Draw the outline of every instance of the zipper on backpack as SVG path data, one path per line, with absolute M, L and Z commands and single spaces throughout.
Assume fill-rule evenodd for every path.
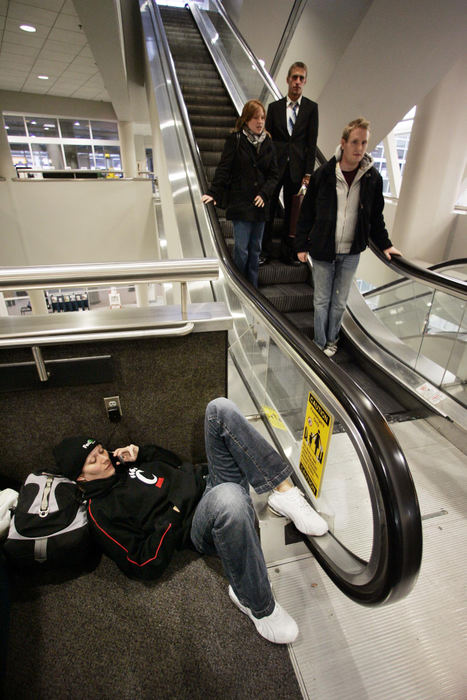
M 54 477 L 49 475 L 46 482 L 42 495 L 39 512 L 39 516 L 43 518 L 47 516 L 49 512 L 49 503 L 50 493 Z

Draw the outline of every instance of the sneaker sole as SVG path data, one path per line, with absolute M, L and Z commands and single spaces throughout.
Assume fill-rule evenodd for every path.
M 281 517 L 287 517 L 290 521 L 290 517 L 282 513 L 274 508 L 268 503 L 267 506 L 270 511 L 274 514 Z
M 285 517 L 289 519 L 291 523 L 292 522 L 293 522 L 291 518 L 287 515 L 282 513 L 274 508 L 268 503 L 267 506 L 270 511 L 274 514 L 281 517 Z M 327 528 L 324 532 L 312 534 L 313 533 L 304 533 L 295 525 L 296 529 L 300 532 L 306 536 L 318 537 L 322 536 L 328 532 L 329 528 L 327 526 Z

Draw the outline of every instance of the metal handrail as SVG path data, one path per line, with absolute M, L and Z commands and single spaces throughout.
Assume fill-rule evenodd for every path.
M 217 259 L 204 258 L 202 259 L 191 259 L 122 263 L 91 263 L 71 265 L 58 265 L 15 268 L 13 267 L 0 268 L 0 291 L 8 291 L 20 289 L 43 289 L 55 287 L 72 287 L 77 285 L 90 286 L 101 286 L 110 284 L 114 285 L 142 282 L 177 282 L 184 283 L 203 280 L 213 280 L 219 277 L 219 263 Z
M 194 328 L 194 324 L 192 321 L 180 324 L 174 323 L 168 327 L 158 328 L 137 329 L 113 331 L 73 333 L 72 338 L 69 335 L 61 334 L 50 335 L 38 337 L 37 335 L 11 338 L 0 338 L 0 348 L 23 347 L 32 347 L 33 356 L 37 366 L 40 362 L 42 357 L 40 351 L 39 342 L 41 347 L 47 345 L 57 345 L 62 344 L 92 342 L 103 340 L 133 340 L 138 338 L 169 337 L 176 337 L 190 334 Z

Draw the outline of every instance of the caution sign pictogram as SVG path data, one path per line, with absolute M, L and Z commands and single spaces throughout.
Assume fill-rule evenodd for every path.
M 310 392 L 308 398 L 301 449 L 299 468 L 315 496 L 319 496 L 331 437 L 333 429 L 334 417 L 323 403 Z
M 264 413 L 272 427 L 277 428 L 281 430 L 286 430 L 286 427 L 277 411 L 274 409 L 263 404 L 262 408 Z

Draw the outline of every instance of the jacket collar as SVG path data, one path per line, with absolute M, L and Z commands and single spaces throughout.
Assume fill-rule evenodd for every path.
M 367 172 L 374 165 L 374 161 L 372 157 L 369 153 L 365 152 L 365 153 L 360 163 L 359 170 L 363 171 L 357 174 L 361 177 L 365 172 Z M 336 147 L 335 155 L 336 162 L 340 162 L 342 155 L 342 148 L 340 144 Z

